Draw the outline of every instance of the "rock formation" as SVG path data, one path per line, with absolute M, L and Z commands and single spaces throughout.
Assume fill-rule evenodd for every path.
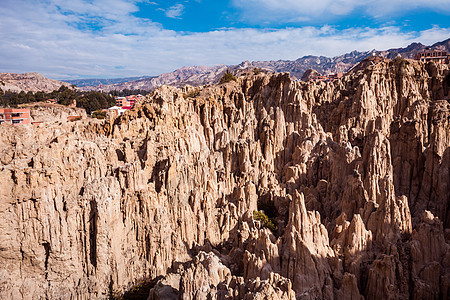
M 67 106 L 58 104 L 51 103 L 35 102 L 36 103 L 31 103 L 19 105 L 19 107 L 26 108 L 30 108 L 30 115 L 32 119 L 32 122 L 42 123 L 63 122 L 67 122 L 71 117 L 74 118 L 85 119 L 87 116 L 86 110 L 82 108 L 72 107 Z
M 334 82 L 300 82 L 292 80 L 288 74 L 249 74 L 229 83 L 204 87 L 193 93 L 194 87 L 179 88 L 164 86 L 156 90 L 132 110 L 115 119 L 103 121 L 84 120 L 41 127 L 0 125 L 0 299 L 76 298 L 81 299 L 100 299 L 124 293 L 140 282 L 151 282 L 148 299 L 448 299 L 450 283 L 450 230 L 449 199 L 450 134 L 449 67 L 398 59 L 378 62 L 356 69 Z

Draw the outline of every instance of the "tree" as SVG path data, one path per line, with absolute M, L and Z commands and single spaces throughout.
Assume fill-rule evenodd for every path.
M 100 92 L 92 91 L 90 92 L 85 93 L 77 99 L 77 107 L 80 107 L 85 108 L 88 113 L 90 113 L 94 111 L 107 108 L 115 105 L 115 101 L 114 97 L 105 94 Z
M 105 119 L 106 117 L 106 111 L 102 110 L 97 110 L 92 113 L 92 117 L 99 119 Z
M 237 81 L 237 79 L 227 68 L 227 70 L 224 74 L 220 80 L 220 84 L 226 83 L 232 81 Z

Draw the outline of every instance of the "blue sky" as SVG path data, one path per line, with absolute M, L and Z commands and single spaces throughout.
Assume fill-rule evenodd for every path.
M 183 66 L 199 65 L 236 64 L 246 60 L 261 60 L 296 59 L 305 55 L 335 56 L 354 50 L 365 51 L 373 49 L 381 50 L 406 46 L 413 42 L 432 44 L 450 37 L 450 0 L 274 0 L 137 0 L 133 1 L 117 0 L 0 0 L 0 72 L 39 72 L 51 78 L 64 79 L 91 78 L 108 78 L 159 74 L 172 71 Z

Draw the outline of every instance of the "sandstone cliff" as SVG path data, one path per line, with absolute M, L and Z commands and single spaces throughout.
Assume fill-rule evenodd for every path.
M 449 212 L 450 176 L 449 67 L 403 60 L 379 62 L 354 71 L 333 82 L 295 82 L 287 74 L 242 76 L 235 82 L 201 88 L 193 93 L 194 88 L 160 87 L 125 115 L 104 122 L 84 120 L 45 127 L 21 126 L 0 126 L 0 299 L 97 299 L 120 294 L 138 282 L 151 281 L 150 299 L 448 299 L 450 283 L 450 217 Z M 254 210 L 262 210 L 275 224 L 271 232 L 263 219 L 255 218 Z

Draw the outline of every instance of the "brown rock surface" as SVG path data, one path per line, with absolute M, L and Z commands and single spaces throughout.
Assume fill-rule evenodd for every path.
M 425 65 L 405 59 L 375 63 L 333 82 L 295 82 L 287 74 L 242 76 L 235 82 L 201 88 L 198 93 L 191 93 L 193 88 L 160 87 L 130 111 L 115 119 L 104 121 L 85 120 L 39 127 L 27 126 L 0 126 L 0 298 L 15 299 L 64 298 L 95 299 L 125 291 L 145 279 L 155 282 L 149 299 L 179 298 L 184 299 L 378 299 L 436 299 L 448 297 L 450 278 L 449 189 L 450 137 L 447 66 Z M 268 219 L 253 219 L 253 210 L 263 210 Z

